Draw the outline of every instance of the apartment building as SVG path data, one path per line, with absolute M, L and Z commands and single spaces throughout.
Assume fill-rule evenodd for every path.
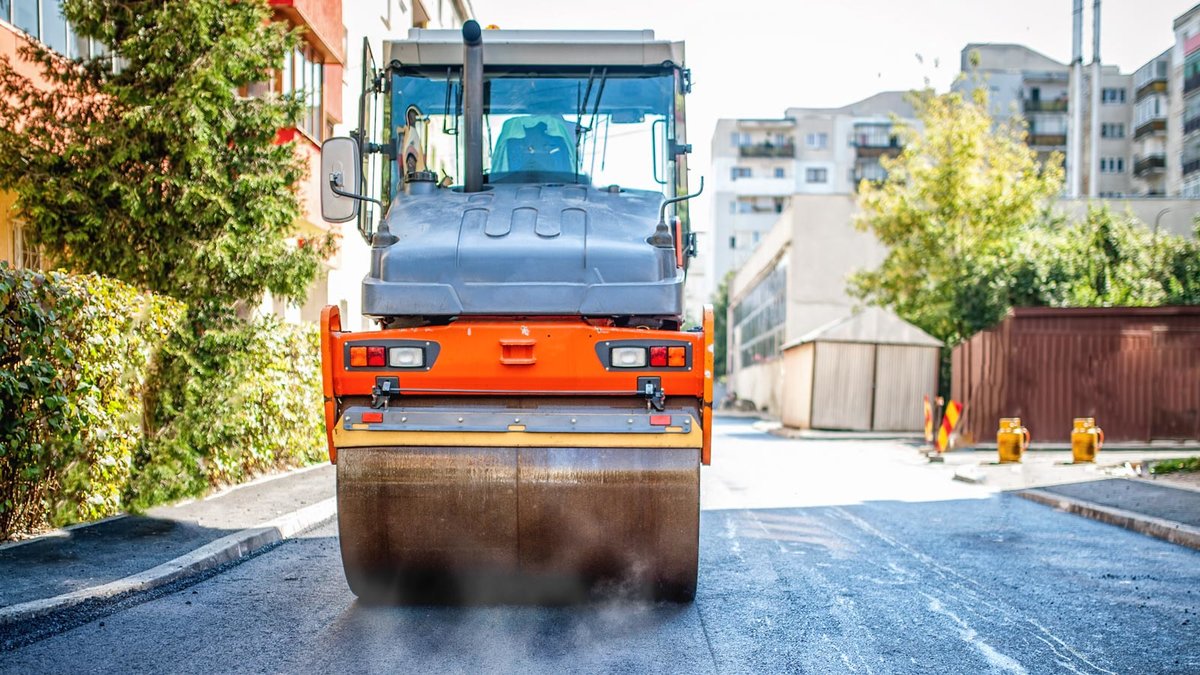
M 1176 19 L 1173 24 L 1176 40 L 1171 50 L 1172 56 L 1170 98 L 1167 145 L 1168 149 L 1167 188 L 1169 193 L 1191 198 L 1200 197 L 1200 4 Z
M 1134 113 L 1132 151 L 1133 155 L 1133 168 L 1132 191 L 1136 196 L 1159 197 L 1167 195 L 1167 113 L 1169 105 L 1169 80 L 1171 69 L 1171 50 L 1168 49 L 1135 71 L 1133 78 L 1134 94 Z
M 340 0 L 270 0 L 274 20 L 302 29 L 302 41 L 271 79 L 246 93 L 253 95 L 269 92 L 303 94 L 307 106 L 296 126 L 280 130 L 280 142 L 294 141 L 298 152 L 310 168 L 307 180 L 299 186 L 302 213 L 296 224 L 296 240 L 337 230 L 340 226 L 324 221 L 320 214 L 318 173 L 320 145 L 342 119 L 342 68 L 346 36 L 342 21 L 342 4 Z M 19 58 L 18 49 L 29 41 L 36 39 L 67 58 L 87 58 L 107 53 L 104 45 L 76 36 L 62 15 L 60 0 L 0 0 L 0 54 L 6 55 L 18 70 L 35 79 L 39 69 Z M 40 267 L 43 262 L 38 251 L 26 245 L 23 226 L 13 214 L 13 195 L 0 193 L 0 257 L 20 266 Z M 267 297 L 264 301 L 264 309 L 277 312 L 294 320 L 315 320 L 328 294 L 323 278 L 311 288 L 309 301 L 302 307 L 282 305 Z M 326 265 L 334 269 L 341 261 L 336 255 Z
M 1028 126 L 1028 143 L 1045 161 L 1058 152 L 1066 165 L 1071 112 L 1069 66 L 1022 45 L 1010 44 L 972 43 L 961 51 L 961 66 L 964 78 L 954 85 L 957 90 L 966 91 L 979 87 L 987 87 L 990 110 L 995 119 L 1022 119 Z M 1092 123 L 1091 107 L 1092 75 L 1090 67 L 1085 68 L 1083 86 L 1083 153 L 1080 170 L 1082 195 L 1092 194 L 1092 181 L 1096 181 L 1095 194 L 1101 197 L 1121 197 L 1134 194 L 1133 130 L 1135 99 L 1133 90 L 1134 76 L 1122 73 L 1114 66 L 1102 66 L 1100 79 L 1099 142 L 1094 149 L 1090 144 Z M 1092 166 L 1098 167 L 1097 176 L 1092 176 Z M 1098 162 L 1092 163 L 1093 153 L 1098 154 Z
M 795 195 L 853 195 L 860 180 L 881 180 L 886 176 L 879 158 L 897 154 L 901 146 L 895 125 L 897 119 L 914 124 L 912 107 L 904 92 L 884 92 L 839 108 L 788 108 L 783 118 L 718 120 L 712 142 L 713 174 L 714 178 L 713 217 L 708 279 L 717 284 L 731 270 L 740 269 Z
M 344 122 L 334 127 L 337 135 L 349 135 L 358 125 L 364 49 L 364 39 L 378 67 L 382 67 L 383 41 L 405 38 L 410 28 L 458 28 L 475 14 L 470 0 L 357 0 L 344 5 L 342 19 L 347 36 L 346 65 L 339 83 L 344 103 Z M 354 223 L 345 223 L 336 263 L 330 266 L 326 278 L 327 295 L 321 301 L 340 306 L 343 325 L 351 330 L 370 329 L 372 323 L 361 315 L 361 283 L 369 268 L 370 248 L 356 232 Z
M 18 50 L 32 40 L 40 40 L 62 54 L 73 57 L 80 56 L 91 57 L 94 49 L 102 52 L 104 46 L 76 37 L 61 15 L 59 0 L 0 0 L 0 55 L 6 56 L 16 71 L 43 86 L 50 86 L 39 75 L 40 69 L 19 57 Z M 43 267 L 43 257 L 37 249 L 28 245 L 23 225 L 16 216 L 13 208 L 15 197 L 12 193 L 0 191 L 0 258 L 18 267 L 39 268 Z

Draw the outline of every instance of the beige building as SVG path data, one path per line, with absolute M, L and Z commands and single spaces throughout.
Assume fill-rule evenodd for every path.
M 1066 163 L 1070 123 L 1070 67 L 1022 45 L 1009 44 L 972 43 L 963 48 L 960 65 L 966 78 L 954 86 L 964 91 L 987 86 L 991 111 L 997 119 L 1023 119 L 1028 125 L 1028 142 L 1044 160 L 1058 152 Z M 1096 195 L 1102 197 L 1119 197 L 1134 194 L 1132 146 L 1134 110 L 1133 76 L 1120 73 L 1116 66 L 1102 66 L 1100 80 L 1099 143 L 1096 149 L 1091 147 L 1092 130 L 1091 99 L 1092 77 L 1090 67 L 1085 68 L 1083 90 L 1082 195 L 1091 194 L 1092 166 L 1097 166 Z M 1092 164 L 1093 153 L 1098 154 L 1098 163 Z
M 884 92 L 840 108 L 789 108 L 781 119 L 719 119 L 712 141 L 713 181 L 713 222 L 707 278 L 713 285 L 746 263 L 795 195 L 853 195 L 860 180 L 882 180 L 886 175 L 879 162 L 881 156 L 897 154 L 901 147 L 894 126 L 897 118 L 914 124 L 912 108 L 904 92 Z
M 782 394 L 783 363 L 780 358 L 784 345 L 824 325 L 842 319 L 853 311 L 856 302 L 846 293 L 846 280 L 856 270 L 876 267 L 887 252 L 869 233 L 859 232 L 852 224 L 857 202 L 854 194 L 794 195 L 757 248 L 733 277 L 730 292 L 728 360 L 729 390 L 769 411 L 778 411 Z
M 1134 98 L 1134 111 L 1132 151 L 1133 155 L 1133 169 L 1132 194 L 1148 197 L 1163 196 L 1167 194 L 1167 113 L 1169 106 L 1169 80 L 1171 69 L 1171 50 L 1169 49 L 1137 70 L 1133 75 Z

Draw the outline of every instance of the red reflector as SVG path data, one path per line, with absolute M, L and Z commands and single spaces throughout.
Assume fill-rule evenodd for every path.
M 364 412 L 362 415 L 362 421 L 365 423 L 381 423 L 383 420 L 383 412 Z
M 671 367 L 686 367 L 686 347 L 669 347 L 668 352 L 668 365 Z
M 350 365 L 353 367 L 362 367 L 367 365 L 366 348 L 364 347 L 350 347 Z
M 367 353 L 366 358 L 368 366 L 377 366 L 381 367 L 385 365 L 386 361 L 385 351 L 385 347 L 367 347 L 366 350 Z
M 656 366 L 660 367 L 667 366 L 668 362 L 667 347 L 650 347 L 649 351 L 650 357 L 650 366 Z
M 671 415 L 650 415 L 650 424 L 653 426 L 669 426 L 671 422 Z

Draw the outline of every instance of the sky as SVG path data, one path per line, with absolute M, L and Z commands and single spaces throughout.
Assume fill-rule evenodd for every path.
M 693 72 L 694 90 L 688 101 L 688 141 L 694 145 L 691 185 L 698 183 L 696 174 L 710 171 L 709 148 L 716 119 L 730 117 L 781 117 L 787 107 L 839 107 L 881 91 L 915 89 L 927 82 L 945 91 L 959 70 L 961 50 L 969 42 L 1018 42 L 1066 64 L 1071 56 L 1072 0 L 727 0 L 723 2 L 667 0 L 472 0 L 477 20 L 507 29 L 653 29 L 659 38 L 685 41 L 687 65 Z M 1196 4 L 1197 0 L 1104 0 L 1102 7 L 1101 54 L 1103 62 L 1130 73 L 1173 44 L 1173 20 Z M 1084 59 L 1091 62 L 1091 0 L 1085 0 Z M 698 229 L 708 230 L 706 202 L 696 211 Z

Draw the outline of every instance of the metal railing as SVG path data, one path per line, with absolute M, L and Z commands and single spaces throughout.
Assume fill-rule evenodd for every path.
M 795 143 L 782 144 L 782 145 L 766 142 L 739 146 L 739 156 L 746 158 L 786 158 L 795 157 L 796 151 Z
M 1165 169 L 1166 161 L 1165 154 L 1160 153 L 1156 153 L 1142 157 L 1137 158 L 1134 164 L 1134 174 L 1138 176 Z
M 1068 101 L 1062 99 L 1049 101 L 1041 100 L 1028 100 L 1024 101 L 1024 108 L 1025 112 L 1062 112 L 1064 113 L 1068 111 Z
M 1188 94 L 1197 89 L 1200 89 L 1200 72 L 1185 79 L 1184 84 L 1184 94 Z
M 1041 133 L 1031 132 L 1028 137 L 1028 144 L 1032 146 L 1061 146 L 1066 144 L 1066 133 Z

